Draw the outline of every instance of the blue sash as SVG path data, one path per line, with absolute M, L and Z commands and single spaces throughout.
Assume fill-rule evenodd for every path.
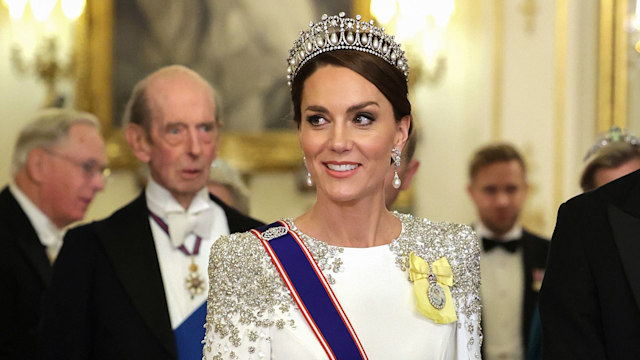
M 308 249 L 295 232 L 291 231 L 287 224 L 283 222 L 276 222 L 256 229 L 252 231 L 260 240 L 268 253 L 301 312 L 330 359 L 368 359 L 366 354 L 352 326 L 328 283 Z
M 197 360 L 202 359 L 203 353 L 203 345 L 201 341 L 205 336 L 205 332 L 204 325 L 207 311 L 206 301 L 197 309 L 174 330 L 177 348 L 178 358 L 180 360 Z

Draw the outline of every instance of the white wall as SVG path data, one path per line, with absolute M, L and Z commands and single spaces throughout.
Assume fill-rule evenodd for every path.
M 427 217 L 433 220 L 442 220 L 469 223 L 474 215 L 473 209 L 466 193 L 466 164 L 474 149 L 489 139 L 491 112 L 490 92 L 492 76 L 491 71 L 491 1 L 458 1 L 448 29 L 446 55 L 447 67 L 443 78 L 436 83 L 423 82 L 415 85 L 413 91 L 414 118 L 421 131 L 421 139 L 415 156 L 422 162 L 414 182 L 416 215 Z
M 417 154 L 423 163 L 415 180 L 416 214 L 434 219 L 469 223 L 475 219 L 475 211 L 466 193 L 468 160 L 477 148 L 495 140 L 511 142 L 521 150 L 527 159 L 531 189 L 523 216 L 523 223 L 546 236 L 550 236 L 554 226 L 558 203 L 578 193 L 577 179 L 582 167 L 581 157 L 593 140 L 595 131 L 596 70 L 597 40 L 597 0 L 568 0 L 569 16 L 556 25 L 557 8 L 563 1 L 537 1 L 533 31 L 527 31 L 520 1 L 483 0 L 479 1 L 458 1 L 450 24 L 447 49 L 448 68 L 444 78 L 438 84 L 420 83 L 414 89 L 415 118 L 420 124 L 424 135 Z M 567 57 L 558 58 L 555 46 L 562 25 L 568 27 Z M 558 123 L 564 132 L 560 147 L 556 143 Z M 556 64 L 560 61 L 566 64 L 566 72 L 556 74 Z M 503 34 L 496 36 L 496 21 L 502 22 Z M 497 139 L 492 137 L 491 128 L 497 123 L 499 127 Z M 494 46 L 504 50 L 494 58 Z M 492 101 L 497 101 L 499 108 L 493 110 Z M 561 164 L 555 166 L 554 159 L 561 159 Z M 559 90 L 563 80 L 567 85 Z

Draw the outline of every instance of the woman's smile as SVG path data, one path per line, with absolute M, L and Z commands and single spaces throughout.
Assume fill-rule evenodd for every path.
M 307 166 L 319 193 L 323 196 L 338 202 L 364 199 L 376 194 L 381 189 L 390 166 L 391 149 L 396 146 L 401 149 L 408 123 L 399 123 L 395 121 L 392 105 L 376 86 L 357 73 L 347 68 L 328 65 L 319 69 L 306 80 L 303 94 L 302 111 L 305 121 L 300 125 L 299 136 L 301 145 L 306 157 Z
M 349 177 L 355 174 L 361 165 L 357 163 L 349 162 L 325 162 L 324 164 L 327 170 L 327 172 L 331 177 L 338 178 L 344 178 Z

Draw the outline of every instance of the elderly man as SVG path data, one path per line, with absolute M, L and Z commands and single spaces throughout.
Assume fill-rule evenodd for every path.
M 216 117 L 216 105 L 212 87 L 196 73 L 182 66 L 170 66 L 158 70 L 137 84 L 125 111 L 126 137 L 137 158 L 149 166 L 151 175 L 145 190 L 141 195 L 106 219 L 69 231 L 57 264 L 50 289 L 45 298 L 42 331 L 42 351 L 46 359 L 197 359 L 201 358 L 206 310 L 207 269 L 209 248 L 219 236 L 256 227 L 262 223 L 245 216 L 209 195 L 205 186 L 209 176 L 209 168 L 216 155 L 219 121 Z
M 103 189 L 106 158 L 104 144 L 99 132 L 97 119 L 91 114 L 65 109 L 46 109 L 37 114 L 34 120 L 21 131 L 15 146 L 12 163 L 12 182 L 0 192 L 0 228 L 2 233 L 0 243 L 0 359 L 27 359 L 36 358 L 35 347 L 42 295 L 51 278 L 53 264 L 60 248 L 65 226 L 82 219 L 95 194 Z
M 469 179 L 468 192 L 477 209 L 478 219 L 473 226 L 478 235 L 482 237 L 481 254 L 481 276 L 482 316 L 484 336 L 483 347 L 483 358 L 513 360 L 523 359 L 529 342 L 530 329 L 544 272 L 547 253 L 549 245 L 548 241 L 528 231 L 518 222 L 527 194 L 526 168 L 523 158 L 513 146 L 506 144 L 491 144 L 480 149 L 474 154 L 469 167 Z

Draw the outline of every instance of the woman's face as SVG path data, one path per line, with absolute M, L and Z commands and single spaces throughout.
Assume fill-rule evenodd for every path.
M 316 185 L 319 197 L 323 195 L 336 202 L 353 202 L 368 196 L 383 196 L 384 179 L 391 166 L 391 149 L 395 147 L 402 149 L 408 135 L 410 117 L 406 116 L 398 123 L 394 118 L 392 105 L 380 91 L 373 84 L 357 73 L 345 67 L 328 65 L 318 69 L 306 79 L 303 88 L 301 106 L 301 124 L 299 130 L 299 139 L 306 158 L 307 167 Z

